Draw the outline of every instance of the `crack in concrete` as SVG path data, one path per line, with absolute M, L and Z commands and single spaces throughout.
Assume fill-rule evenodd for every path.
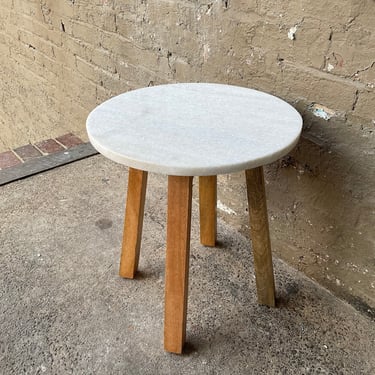
M 49 20 L 47 20 L 46 16 L 47 16 L 51 13 L 51 9 L 48 6 L 44 0 L 40 0 L 40 7 L 41 13 L 43 17 L 44 22 L 49 24 L 52 22 Z
M 349 20 L 344 26 L 344 30 L 347 31 L 352 27 L 355 20 L 359 17 L 360 13 L 357 14 L 349 19 Z
M 117 16 L 115 12 L 114 14 L 114 23 L 115 33 L 119 32 L 118 31 L 118 27 Z
M 324 70 L 326 66 L 327 62 L 328 54 L 330 50 L 332 45 L 333 33 L 333 29 L 334 28 L 330 27 L 330 32 L 328 38 L 328 45 L 323 57 L 323 61 L 321 67 L 320 65 L 320 70 Z
M 367 71 L 375 66 L 375 61 L 372 61 L 369 65 L 356 71 L 356 72 L 349 76 L 351 78 L 352 78 L 356 77 L 359 73 Z
M 172 71 L 172 68 L 170 59 L 172 56 L 172 54 L 169 50 L 167 53 L 167 60 L 168 66 Z
M 355 95 L 354 101 L 352 105 L 352 111 L 354 111 L 358 102 L 359 98 L 359 90 L 356 90 Z

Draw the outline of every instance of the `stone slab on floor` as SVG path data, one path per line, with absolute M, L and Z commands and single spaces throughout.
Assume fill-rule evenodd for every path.
M 197 204 L 193 203 L 193 214 L 189 300 L 186 351 L 181 357 L 163 352 L 163 300 L 165 245 L 166 180 L 165 176 L 149 175 L 140 268 L 137 280 L 123 280 L 118 275 L 127 175 L 127 168 L 96 156 L 0 187 L 0 328 L 0 374 L 306 374 L 375 374 L 375 323 L 278 259 L 274 259 L 278 300 L 278 309 L 257 306 L 253 265 L 250 246 L 246 239 L 229 226 L 219 221 L 219 246 L 206 249 L 199 244 L 197 212 Z

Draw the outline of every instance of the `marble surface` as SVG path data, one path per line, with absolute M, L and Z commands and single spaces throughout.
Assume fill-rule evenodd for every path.
M 156 86 L 131 91 L 112 98 L 95 108 L 87 118 L 87 132 L 92 145 L 102 154 L 108 158 L 131 167 L 143 170 L 171 175 L 187 176 L 214 175 L 235 172 L 264 165 L 276 160 L 290 151 L 298 141 L 302 127 L 302 119 L 298 112 L 290 105 L 278 98 L 259 91 L 235 86 L 201 83 L 188 83 Z

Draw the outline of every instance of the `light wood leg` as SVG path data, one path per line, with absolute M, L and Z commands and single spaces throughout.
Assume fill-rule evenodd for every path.
M 119 273 L 122 278 L 134 278 L 138 266 L 143 223 L 144 209 L 147 181 L 147 172 L 131 168 L 129 168 L 128 186 L 123 236 L 122 251 L 120 262 L 120 268 Z
M 253 248 L 255 270 L 258 301 L 259 304 L 275 307 L 275 287 L 272 260 L 272 256 L 269 232 L 268 220 L 263 169 L 261 166 L 250 170 L 246 170 L 246 178 L 250 220 L 251 237 Z
M 200 240 L 203 245 L 208 246 L 215 246 L 216 241 L 217 223 L 217 215 L 216 211 L 217 205 L 217 176 L 199 176 L 199 198 L 200 220 Z
M 189 262 L 191 218 L 192 186 L 192 177 L 168 176 L 168 203 L 167 226 L 167 242 L 166 261 L 165 284 L 165 310 L 164 333 L 164 347 L 166 351 L 181 354 L 185 340 L 188 288 Z

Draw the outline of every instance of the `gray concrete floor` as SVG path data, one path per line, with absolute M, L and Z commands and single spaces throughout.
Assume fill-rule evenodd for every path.
M 279 308 L 271 309 L 257 305 L 251 249 L 247 240 L 231 227 L 219 221 L 219 245 L 215 248 L 203 248 L 198 241 L 197 203 L 193 204 L 190 282 L 186 351 L 182 356 L 165 353 L 162 346 L 166 187 L 166 178 L 150 174 L 145 213 L 144 232 L 139 274 L 136 280 L 122 280 L 117 273 L 121 241 L 127 174 L 126 168 L 96 156 L 7 185 L 0 188 L 0 329 L 0 374 L 297 374 L 375 374 L 375 326 L 373 321 L 278 259 L 274 259 Z

